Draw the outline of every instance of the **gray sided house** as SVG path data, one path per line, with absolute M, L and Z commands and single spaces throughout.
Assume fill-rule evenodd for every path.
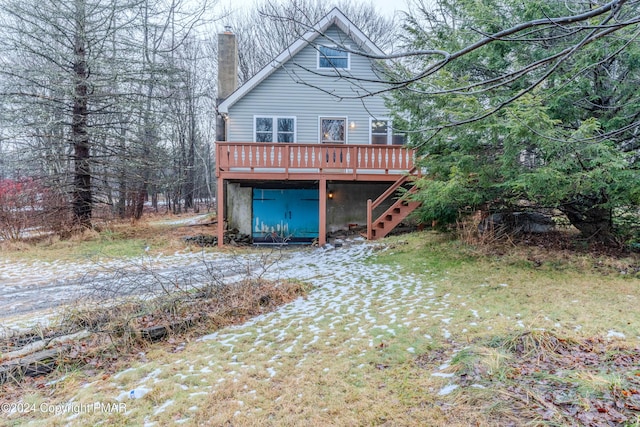
M 219 82 L 218 129 L 216 145 L 216 173 L 218 180 L 218 218 L 224 218 L 229 227 L 252 236 L 254 242 L 317 242 L 323 246 L 328 231 L 368 225 L 367 238 L 383 237 L 416 207 L 416 203 L 393 200 L 392 196 L 414 171 L 413 152 L 404 148 L 405 135 L 394 133 L 381 91 L 385 88 L 380 72 L 382 52 L 340 11 L 335 8 L 310 30 L 242 86 L 236 89 L 237 67 L 235 36 L 228 31 L 219 36 Z M 218 240 L 221 245 L 225 222 L 218 221 Z M 382 216 L 373 220 L 376 209 Z

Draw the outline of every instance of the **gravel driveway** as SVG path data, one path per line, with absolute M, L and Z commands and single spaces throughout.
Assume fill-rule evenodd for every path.
M 16 262 L 0 259 L 0 306 L 4 308 L 0 313 L 0 324 L 5 327 L 27 328 L 37 323 L 46 324 L 56 308 L 76 302 L 91 299 L 103 300 L 119 296 L 153 294 L 165 290 L 195 287 L 211 281 L 229 281 L 248 272 L 259 273 L 264 269 L 264 265 L 292 255 L 296 251 L 265 249 L 256 253 L 182 252 L 167 256 L 143 256 L 136 258 L 100 261 L 84 260 L 71 262 L 65 261 L 45 262 L 41 261 L 27 262 Z

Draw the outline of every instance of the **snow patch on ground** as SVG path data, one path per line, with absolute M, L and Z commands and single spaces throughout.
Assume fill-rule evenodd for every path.
M 160 406 L 152 413 L 155 415 L 157 415 L 165 411 L 166 408 L 170 406 L 174 403 L 174 400 L 168 400 L 165 402 Z
M 150 255 L 142 246 L 138 257 L 111 259 L 96 258 L 73 261 L 16 261 L 0 258 L 0 306 L 4 307 L 0 314 L 0 320 L 5 329 L 24 330 L 38 325 L 46 327 L 57 314 L 55 308 L 73 303 L 79 300 L 86 301 L 87 297 L 99 295 L 105 298 L 111 295 L 141 294 L 151 289 L 160 287 L 159 278 L 182 284 L 186 287 L 200 285 L 211 278 L 207 276 L 211 271 L 218 272 L 224 277 L 217 278 L 232 283 L 239 275 L 238 271 L 246 271 L 260 264 L 260 253 L 249 253 L 240 255 L 223 252 L 197 252 L 183 251 L 170 255 Z M 288 256 L 294 251 L 283 251 L 283 258 Z
M 618 332 L 613 330 L 609 330 L 607 334 L 607 338 L 618 338 L 625 339 L 626 337 L 624 333 Z
M 458 385 L 454 384 L 448 384 L 448 385 L 442 388 L 437 394 L 440 396 L 448 395 L 449 394 L 459 387 Z

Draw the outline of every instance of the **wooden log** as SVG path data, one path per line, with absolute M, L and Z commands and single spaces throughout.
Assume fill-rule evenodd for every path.
M 21 357 L 44 349 L 48 347 L 56 346 L 67 341 L 77 341 L 86 338 L 92 334 L 88 330 L 83 330 L 76 333 L 68 335 L 59 336 L 51 338 L 40 339 L 25 345 L 11 352 L 8 352 L 2 355 L 2 359 L 9 360 Z
M 61 354 L 68 349 L 68 345 L 37 352 L 25 357 L 0 364 L 0 385 L 10 381 L 19 381 L 25 377 L 34 377 L 47 374 L 53 371 L 56 367 Z
M 146 328 L 139 329 L 140 337 L 151 342 L 155 342 L 160 340 L 167 336 L 170 332 L 175 331 L 183 332 L 189 329 L 202 320 L 202 317 L 195 317 L 173 322 L 172 322 L 167 325 L 158 325 Z

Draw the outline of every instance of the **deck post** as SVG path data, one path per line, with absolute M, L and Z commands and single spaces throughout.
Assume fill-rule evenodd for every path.
M 327 198 L 327 185 L 326 178 L 322 177 L 319 181 L 319 230 L 318 243 L 319 247 L 323 247 L 326 243 L 326 220 Z
M 372 204 L 372 200 L 368 198 L 367 203 L 367 240 L 372 240 L 373 236 L 372 223 L 372 211 L 373 209 Z
M 224 207 L 225 203 L 224 196 L 224 179 L 220 176 L 218 176 L 217 181 L 216 206 L 217 204 L 217 243 L 218 247 L 222 247 L 224 243 Z

